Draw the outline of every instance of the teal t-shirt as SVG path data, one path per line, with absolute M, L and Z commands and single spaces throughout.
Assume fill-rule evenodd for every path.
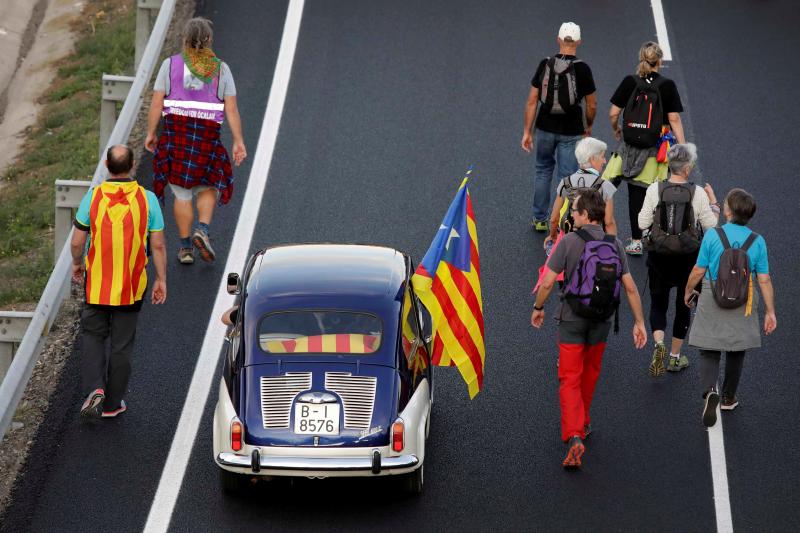
M 145 189 L 148 208 L 148 224 L 147 228 L 148 232 L 164 231 L 164 220 L 162 211 L 157 198 L 153 192 Z M 91 224 L 90 217 L 90 213 L 92 194 L 94 187 L 91 187 L 83 198 L 79 206 L 75 216 L 75 220 L 79 226 L 83 229 L 89 228 Z
M 719 267 L 719 261 L 724 249 L 716 230 L 711 230 L 706 233 L 701 245 L 697 261 L 697 266 L 707 269 L 707 274 L 712 280 L 716 280 Z M 769 270 L 766 241 L 760 234 L 747 251 L 751 271 L 757 274 L 768 274 Z M 722 226 L 732 248 L 740 248 L 752 232 L 748 227 L 731 223 L 727 223 Z

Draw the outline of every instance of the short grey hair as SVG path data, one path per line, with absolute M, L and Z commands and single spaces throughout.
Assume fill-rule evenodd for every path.
M 576 144 L 575 151 L 575 156 L 580 167 L 583 167 L 589 164 L 592 157 L 603 155 L 607 149 L 607 144 L 601 140 L 591 137 L 585 137 Z
M 695 144 L 691 143 L 687 143 L 683 144 L 676 144 L 670 148 L 667 154 L 669 172 L 672 174 L 680 174 L 684 172 L 687 167 L 693 165 L 697 159 L 697 149 Z

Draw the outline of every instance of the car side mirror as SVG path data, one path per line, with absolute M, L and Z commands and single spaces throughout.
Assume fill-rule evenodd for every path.
M 236 273 L 229 273 L 227 277 L 227 292 L 232 295 L 237 295 L 241 293 L 241 280 L 240 276 Z

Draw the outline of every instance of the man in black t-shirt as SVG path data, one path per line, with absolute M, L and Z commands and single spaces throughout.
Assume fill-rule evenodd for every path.
M 553 172 L 557 165 L 557 176 L 558 180 L 575 172 L 579 168 L 574 154 L 575 144 L 583 135 L 590 135 L 596 112 L 596 90 L 591 70 L 587 64 L 577 59 L 576 54 L 577 47 L 580 43 L 580 27 L 572 22 L 566 22 L 561 25 L 558 36 L 559 54 L 541 61 L 531 82 L 531 88 L 525 110 L 523 136 L 521 142 L 522 149 L 529 153 L 533 150 L 534 142 L 532 131 L 535 122 L 536 157 L 534 183 L 533 226 L 538 231 L 547 231 L 553 184 Z M 585 115 L 580 103 L 584 98 L 586 102 Z M 541 107 L 537 108 L 541 100 Z

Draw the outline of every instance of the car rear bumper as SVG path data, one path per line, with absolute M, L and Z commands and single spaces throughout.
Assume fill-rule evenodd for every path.
M 264 455 L 249 455 L 226 452 L 219 453 L 215 459 L 220 466 L 246 473 L 268 475 L 307 475 L 323 473 L 330 475 L 338 473 L 389 474 L 393 471 L 413 469 L 419 465 L 419 460 L 416 455 L 411 454 L 392 457 L 383 457 L 378 450 L 374 450 L 371 456 L 324 457 Z

